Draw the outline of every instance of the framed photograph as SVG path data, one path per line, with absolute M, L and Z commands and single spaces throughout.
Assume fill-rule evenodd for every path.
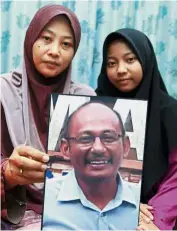
M 139 208 L 141 188 L 141 182 L 143 166 L 143 158 L 145 138 L 147 109 L 147 101 L 107 97 L 52 94 L 50 101 L 50 112 L 48 136 L 48 153 L 50 157 L 45 175 L 45 189 L 44 196 L 43 217 L 41 226 L 42 230 L 51 230 L 55 229 L 60 230 L 109 230 L 122 229 L 135 230 L 138 225 Z

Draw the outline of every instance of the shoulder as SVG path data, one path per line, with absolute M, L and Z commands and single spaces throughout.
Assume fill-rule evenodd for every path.
M 171 119 L 171 122 L 176 122 L 173 120 L 176 120 L 177 116 L 177 100 L 172 97 L 173 96 L 168 95 L 163 92 L 161 92 L 161 114 L 162 122 L 168 120 L 167 122 L 170 122 Z
M 167 94 L 162 91 L 159 93 L 161 93 L 161 97 L 160 100 L 161 100 L 160 102 L 161 106 L 161 110 L 167 110 L 172 108 L 176 108 L 177 110 L 177 100 L 171 96 Z
M 165 94 L 162 94 L 161 100 L 161 112 L 160 117 L 163 131 L 162 129 L 163 144 L 165 145 L 166 144 L 169 146 L 165 147 L 169 149 L 168 152 L 169 153 L 174 150 L 177 146 L 176 133 L 177 135 L 177 100 L 170 96 Z
M 2 87 L 6 87 L 5 88 L 11 85 L 11 86 L 15 86 L 17 87 L 21 86 L 22 80 L 22 73 L 21 69 L 16 69 L 10 72 L 1 74 L 0 77 L 1 84 L 2 90 L 5 89 L 3 90 L 7 90 Z
M 12 80 L 12 72 L 8 72 L 10 73 L 2 73 L 0 76 L 1 87 L 3 87 L 4 86 L 6 82 L 11 82 Z
M 83 84 L 71 83 L 70 91 L 70 95 L 71 94 L 86 95 L 95 96 L 96 94 L 94 90 L 94 89 L 89 86 L 85 84 Z
M 13 105 L 17 105 L 17 103 L 19 107 L 21 100 L 17 100 L 21 98 L 22 84 L 22 74 L 20 70 L 17 69 L 11 72 L 7 73 L 5 73 L 0 75 L 0 82 L 1 90 L 0 99 L 3 105 L 4 108 L 5 104 L 8 109 L 8 103 L 10 100 Z

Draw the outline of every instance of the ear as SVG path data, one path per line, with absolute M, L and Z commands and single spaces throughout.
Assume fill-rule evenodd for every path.
M 123 145 L 124 151 L 124 155 L 123 155 L 125 159 L 127 157 L 130 150 L 130 140 L 128 136 L 125 136 L 123 139 Z
M 62 139 L 61 141 L 60 148 L 61 153 L 62 151 L 63 156 L 67 158 L 68 159 L 70 159 L 70 150 L 68 141 L 66 139 Z

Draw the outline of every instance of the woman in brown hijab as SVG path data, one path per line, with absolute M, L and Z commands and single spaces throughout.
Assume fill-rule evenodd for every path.
M 26 33 L 24 45 L 24 58 L 22 70 L 18 69 L 1 76 L 1 84 L 2 88 L 1 101 L 2 114 L 1 117 L 1 128 L 2 134 L 1 145 L 2 149 L 1 168 L 1 196 L 2 204 L 1 209 L 3 229 L 17 229 L 21 227 L 25 229 L 34 227 L 35 224 L 40 224 L 42 209 L 44 172 L 46 168 L 46 163 L 49 159 L 47 154 L 45 154 L 48 125 L 48 109 L 49 95 L 54 92 L 58 93 L 86 95 L 95 95 L 94 91 L 89 87 L 83 84 L 74 84 L 71 80 L 71 62 L 77 50 L 80 41 L 81 31 L 79 22 L 75 14 L 63 6 L 55 5 L 49 5 L 40 9 L 33 18 Z

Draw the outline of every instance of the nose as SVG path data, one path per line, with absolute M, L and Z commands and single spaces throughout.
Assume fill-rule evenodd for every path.
M 92 146 L 91 151 L 92 152 L 96 154 L 101 154 L 105 152 L 106 150 L 105 146 L 104 145 L 100 139 L 99 137 L 95 137 L 95 140 Z
M 48 54 L 52 55 L 53 56 L 58 56 L 60 52 L 60 48 L 58 44 L 59 43 L 52 43 L 48 52 Z
M 122 74 L 127 72 L 127 68 L 125 63 L 124 62 L 120 62 L 117 68 L 117 74 Z

